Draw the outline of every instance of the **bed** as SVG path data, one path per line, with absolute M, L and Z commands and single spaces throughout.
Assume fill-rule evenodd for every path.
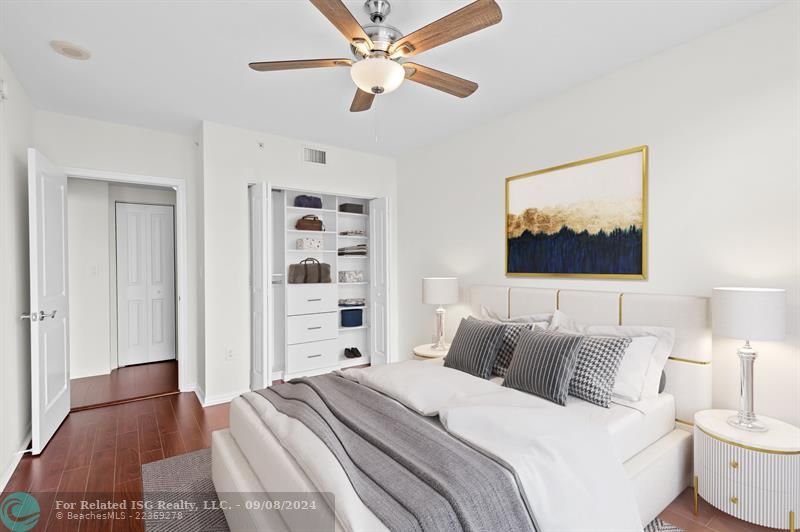
M 708 327 L 708 303 L 705 298 L 661 295 L 487 286 L 474 286 L 471 290 L 471 302 L 476 314 L 483 307 L 505 317 L 563 310 L 582 322 L 603 325 L 656 325 L 675 328 L 676 334 L 674 348 L 665 368 L 666 385 L 659 397 L 631 404 L 619 400 L 606 409 L 570 397 L 565 412 L 606 427 L 616 457 L 623 465 L 625 475 L 630 481 L 643 527 L 658 514 L 691 483 L 691 434 L 687 429 L 694 412 L 711 407 L 710 334 Z M 329 492 L 335 494 L 335 512 L 328 507 L 330 521 L 336 530 L 382 530 L 386 527 L 360 500 L 343 469 L 332 459 L 323 464 L 309 465 L 328 451 L 324 443 L 297 421 L 272 410 L 268 400 L 248 394 L 232 401 L 229 430 L 214 432 L 212 444 L 212 475 L 217 492 L 264 492 L 277 496 L 291 492 Z M 233 530 L 298 530 L 305 527 L 295 512 L 226 511 L 226 516 Z M 263 422 L 264 416 L 277 420 L 269 429 Z

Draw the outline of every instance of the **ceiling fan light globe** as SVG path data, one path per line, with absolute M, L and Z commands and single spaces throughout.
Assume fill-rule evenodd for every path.
M 375 94 L 387 94 L 397 89 L 402 83 L 405 78 L 405 70 L 400 64 L 390 59 L 383 57 L 370 57 L 354 63 L 351 68 L 351 77 L 358 88 L 365 92 Z

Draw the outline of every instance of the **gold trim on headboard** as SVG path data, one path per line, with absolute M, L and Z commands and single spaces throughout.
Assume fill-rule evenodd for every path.
M 670 356 L 669 359 L 670 360 L 692 364 L 701 365 L 707 365 L 711 364 L 711 361 L 700 361 Z
M 621 293 L 619 294 L 618 307 L 618 325 L 622 326 L 623 316 L 623 310 L 622 302 L 624 294 L 625 293 Z
M 556 289 L 556 310 L 560 310 L 560 289 Z

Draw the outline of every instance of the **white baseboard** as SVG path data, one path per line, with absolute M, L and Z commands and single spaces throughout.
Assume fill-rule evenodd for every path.
M 250 391 L 249 388 L 240 391 L 228 393 L 209 396 L 203 395 L 202 400 L 198 393 L 198 398 L 201 399 L 201 403 L 203 407 L 206 407 L 220 404 L 227 403 L 242 394 Z
M 32 436 L 30 428 L 29 427 L 27 434 L 19 445 L 18 447 L 18 451 L 14 452 L 8 465 L 0 475 L 0 494 L 4 491 L 22 457 L 27 449 Z

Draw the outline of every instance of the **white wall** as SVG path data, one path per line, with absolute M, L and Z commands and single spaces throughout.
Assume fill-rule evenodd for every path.
M 739 284 L 788 288 L 788 336 L 784 342 L 758 344 L 763 352 L 756 365 L 756 410 L 800 425 L 800 200 L 800 128 L 800 90 L 799 3 L 790 2 L 524 109 L 516 113 L 403 157 L 398 166 L 400 239 L 401 351 L 409 354 L 413 344 L 431 340 L 434 310 L 421 305 L 420 278 L 432 275 L 458 275 L 464 287 L 476 283 L 700 295 L 709 297 L 712 286 Z M 504 177 L 643 144 L 650 145 L 650 280 L 635 282 L 505 278 L 504 273 Z M 714 339 L 714 403 L 720 407 L 737 408 L 738 378 L 736 342 Z M 450 312 L 451 333 L 465 307 Z
M 14 453 L 27 447 L 30 432 L 30 327 L 28 321 L 19 319 L 19 314 L 29 310 L 28 220 L 27 169 L 27 149 L 33 143 L 33 107 L 4 57 L 0 53 L 0 77 L 6 84 L 8 99 L 0 102 L 0 369 L 0 425 L 2 432 L 0 439 L 0 492 L 20 457 Z
M 199 142 L 192 137 L 37 110 L 34 114 L 34 146 L 53 162 L 62 166 L 103 170 L 114 172 L 185 179 L 187 184 L 188 240 L 188 285 L 187 304 L 189 312 L 187 323 L 189 335 L 186 362 L 179 370 L 192 387 L 197 382 L 198 342 L 203 337 L 197 325 L 199 269 L 198 249 L 199 203 L 198 193 L 200 170 Z
M 328 148 L 328 166 L 308 165 L 302 161 L 302 141 L 205 122 L 203 126 L 204 263 L 205 267 L 205 390 L 207 403 L 224 400 L 249 387 L 249 293 L 248 288 L 249 260 L 247 188 L 249 183 L 268 182 L 272 185 L 326 192 L 389 198 L 393 211 L 395 207 L 396 171 L 395 161 L 388 158 L 336 148 Z M 225 352 L 232 350 L 233 358 L 226 361 Z
M 165 188 L 119 184 L 75 178 L 70 178 L 68 185 L 69 213 L 70 317 L 70 359 L 71 379 L 110 373 L 117 365 L 116 241 L 115 228 L 115 202 L 164 204 L 175 206 L 176 192 Z
M 109 252 L 108 183 L 70 178 L 68 182 L 68 212 L 70 335 L 70 375 L 71 379 L 110 373 L 110 319 L 109 310 L 110 302 L 109 279 L 110 257 Z

